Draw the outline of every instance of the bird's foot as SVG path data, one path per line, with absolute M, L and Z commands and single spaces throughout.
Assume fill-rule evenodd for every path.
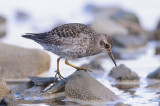
M 87 71 L 92 72 L 92 71 L 86 68 L 82 67 L 78 67 L 75 69 L 82 70 L 83 70 L 87 72 Z
M 62 81 L 62 82 L 66 82 L 63 80 L 65 79 L 57 70 L 56 72 L 56 76 L 55 74 L 54 82 L 55 82 L 57 78 L 57 74 L 58 76 Z

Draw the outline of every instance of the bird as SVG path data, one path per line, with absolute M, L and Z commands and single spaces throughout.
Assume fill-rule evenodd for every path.
M 70 66 L 79 70 L 82 70 L 89 71 L 89 70 L 83 67 L 79 67 L 72 64 L 68 62 L 68 60 L 73 59 L 90 56 L 96 55 L 100 53 L 106 53 L 109 55 L 113 62 L 116 67 L 117 65 L 114 58 L 114 57 L 112 53 L 113 41 L 111 37 L 106 34 L 101 33 L 97 33 L 91 26 L 79 23 L 70 23 L 66 24 L 60 25 L 47 32 L 41 33 L 27 33 L 23 35 L 22 36 L 22 37 L 30 39 L 40 44 L 44 49 L 53 53 L 59 56 L 59 57 L 57 60 L 57 68 L 55 78 L 58 76 L 63 82 L 64 77 L 60 74 L 59 65 L 60 59 L 64 58 L 65 60 L 65 64 Z

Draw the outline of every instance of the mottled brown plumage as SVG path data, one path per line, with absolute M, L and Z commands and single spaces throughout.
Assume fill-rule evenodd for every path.
M 48 32 L 42 33 L 28 33 L 25 35 L 23 35 L 23 37 L 31 39 L 37 42 L 45 48 L 46 50 L 50 51 L 55 54 L 59 55 L 60 57 L 57 61 L 57 73 L 61 79 L 62 77 L 59 72 L 59 62 L 60 58 L 65 58 L 66 60 L 66 64 L 71 66 L 77 69 L 85 69 L 81 67 L 77 67 L 67 62 L 68 59 L 78 58 L 95 55 L 104 52 L 108 52 L 108 53 L 112 59 L 116 66 L 111 50 L 112 52 L 112 46 L 113 44 L 111 38 L 105 34 L 100 34 L 95 31 L 89 26 L 83 24 L 75 23 L 69 23 L 71 24 L 66 24 L 59 26 Z
M 57 34 L 57 36 L 62 37 L 78 37 L 80 33 L 89 34 L 95 34 L 94 30 L 90 27 L 86 25 L 82 24 L 74 23 L 70 23 L 72 24 L 66 24 L 59 26 L 48 32 L 49 35 L 52 35 Z

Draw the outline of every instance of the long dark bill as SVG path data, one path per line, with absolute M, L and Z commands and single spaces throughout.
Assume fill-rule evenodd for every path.
M 116 64 L 113 54 L 111 53 L 113 52 L 109 53 L 108 54 L 112 60 L 116 67 L 118 65 Z

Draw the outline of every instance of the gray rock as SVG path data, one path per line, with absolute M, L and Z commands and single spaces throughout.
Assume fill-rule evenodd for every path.
M 35 84 L 31 81 L 30 81 L 28 82 L 27 82 L 23 84 L 21 84 L 17 86 L 16 87 L 11 89 L 11 94 L 17 94 L 18 92 L 18 94 L 23 92 L 28 89 L 33 87 L 34 85 Z
M 8 44 L 2 43 L 0 41 L 0 68 L 1 66 L 0 74 L 1 72 L 0 77 L 7 79 L 11 79 L 26 78 L 29 76 L 36 76 L 48 70 L 50 66 L 50 56 L 46 53 L 40 50 L 34 49 L 26 49 L 21 47 L 13 46 Z
M 56 82 L 54 84 L 54 78 L 52 77 L 48 78 L 36 77 L 30 77 L 31 81 L 27 82 L 12 89 L 11 88 L 11 92 L 13 95 L 17 95 L 17 97 L 21 99 L 25 99 L 27 98 L 29 100 L 37 98 L 41 98 L 41 99 L 45 98 L 49 99 L 61 96 L 63 95 L 61 95 L 57 94 L 60 92 L 64 92 L 64 90 L 65 84 L 61 82 L 62 81 Z M 52 86 L 50 85 L 53 84 Z M 64 94 L 63 96 L 64 97 Z
M 154 84 L 150 84 L 145 87 L 148 91 L 153 92 L 154 90 L 154 93 L 159 94 L 160 92 L 160 82 L 158 82 L 153 83 L 155 81 L 150 80 L 152 81 L 152 83 Z
M 160 55 L 160 44 L 158 44 L 156 48 L 155 53 L 156 55 Z
M 159 21 L 156 29 L 154 35 L 154 39 L 158 41 L 160 41 L 160 21 Z
M 158 83 L 151 84 L 145 87 L 153 90 L 157 90 L 155 89 L 160 90 L 160 82 L 156 82 Z
M 22 103 L 28 104 L 45 103 L 50 104 L 51 100 L 52 102 L 53 100 L 54 104 L 57 104 L 61 102 L 60 100 L 58 101 L 57 101 L 60 97 L 64 99 L 65 95 L 64 92 L 65 84 L 60 81 L 58 82 L 56 82 L 52 85 L 50 84 L 54 82 L 54 78 L 50 77 L 52 78 L 31 77 L 30 76 L 31 81 L 27 82 L 16 87 L 12 89 L 10 94 L 5 96 L 0 103 L 0 104 L 15 105 L 24 104 Z M 40 99 L 42 100 L 37 100 L 37 98 Z M 33 101 L 34 99 L 34 103 Z M 57 99 L 54 99 L 55 98 Z
M 4 17 L 0 16 L 0 38 L 4 37 L 6 34 L 6 19 Z
M 121 103 L 123 102 L 119 102 L 114 105 L 116 106 L 130 106 L 132 105 Z
M 65 83 L 64 83 L 61 81 L 54 82 L 54 79 L 52 78 L 46 78 L 34 77 L 30 77 L 31 81 L 25 83 L 16 87 L 16 88 L 11 89 L 11 94 L 7 95 L 4 97 L 2 102 L 10 105 L 12 104 L 25 103 L 33 103 L 33 99 L 35 101 L 38 99 L 42 99 L 38 101 L 36 102 L 39 103 L 41 102 L 44 103 L 47 102 L 44 100 L 48 100 L 50 103 L 50 100 L 54 101 L 56 104 L 56 100 L 60 100 L 60 101 L 65 99 L 67 100 L 71 100 L 72 98 L 72 101 L 67 103 L 67 104 L 84 103 L 103 102 L 108 102 L 113 101 L 119 99 L 119 97 L 114 94 L 114 93 L 99 82 L 90 76 L 88 72 L 86 72 L 83 70 L 79 70 L 77 71 L 66 79 L 65 78 Z
M 128 29 L 129 34 L 138 35 L 142 33 L 142 31 L 143 31 L 138 18 L 134 13 L 129 12 L 122 10 L 121 11 L 117 11 L 116 13 L 111 16 L 112 19 L 124 27 Z
M 99 62 L 95 60 L 92 61 L 88 64 L 84 64 L 81 66 L 89 70 L 92 70 L 91 74 L 97 75 L 102 74 L 104 73 L 104 69 L 101 65 L 100 62 Z
M 114 43 L 117 47 L 130 48 L 136 48 L 140 47 L 145 46 L 148 40 L 145 35 L 141 35 L 137 36 L 131 35 L 128 36 L 124 35 L 116 35 L 114 36 L 113 37 Z
M 35 86 L 44 86 L 48 85 L 52 83 L 54 83 L 54 77 L 45 78 L 39 77 L 37 77 L 29 76 L 29 80 L 30 78 L 32 82 L 33 82 Z
M 5 81 L 1 78 L 0 79 L 0 100 L 6 95 L 10 93 L 8 86 Z
M 96 16 L 96 18 L 92 25 L 95 29 L 96 30 L 101 33 L 106 33 L 112 35 L 116 34 L 120 35 L 118 34 L 125 35 L 139 35 L 144 32 L 143 28 L 141 26 L 138 18 L 134 13 L 130 12 L 128 12 L 120 8 L 116 7 L 101 7 L 91 6 L 92 5 L 88 6 L 93 9 L 90 9 L 95 12 L 91 12 Z
M 139 80 L 139 76 L 134 72 L 133 72 L 128 68 L 125 66 L 121 64 L 121 65 L 118 66 L 113 68 L 112 69 L 109 74 L 109 76 L 110 76 L 116 79 L 117 80 L 123 81 L 124 80 Z
M 105 33 L 110 35 L 114 35 L 119 34 L 128 35 L 129 33 L 127 29 L 121 25 L 120 25 L 116 22 L 113 20 L 109 18 L 103 17 L 98 17 L 93 21 L 91 26 L 98 32 L 101 33 Z
M 160 79 L 160 67 L 153 72 L 149 74 L 148 74 L 147 78 L 154 79 Z
M 65 86 L 65 96 L 67 100 L 72 100 L 78 102 L 93 102 L 91 103 L 96 102 L 107 102 L 117 100 L 118 98 L 112 91 L 107 88 L 102 84 L 90 76 L 89 73 L 82 70 L 77 70 L 76 72 L 71 75 L 67 82 Z

